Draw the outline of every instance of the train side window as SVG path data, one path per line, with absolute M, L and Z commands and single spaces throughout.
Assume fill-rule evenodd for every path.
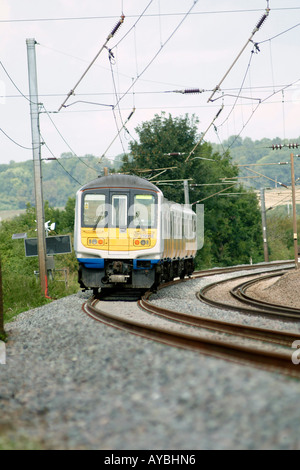
M 112 226 L 118 228 L 126 228 L 127 226 L 128 212 L 128 199 L 126 195 L 115 195 L 113 196 L 112 197 Z
M 89 226 L 98 227 L 96 226 L 104 227 L 106 222 L 106 217 L 105 206 L 106 200 L 105 195 L 101 194 L 86 194 L 84 198 L 83 220 L 84 226 Z

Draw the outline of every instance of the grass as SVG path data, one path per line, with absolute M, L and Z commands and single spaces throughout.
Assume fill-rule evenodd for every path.
M 4 333 L 0 332 L 0 341 L 6 342 L 7 340 L 7 335 L 4 331 Z
M 22 274 L 7 274 L 4 278 L 3 282 L 4 310 L 4 324 L 10 322 L 19 314 L 26 311 L 43 306 L 51 302 L 51 300 L 46 298 L 41 292 L 39 280 L 35 278 L 33 274 L 29 276 Z M 65 286 L 65 282 L 60 281 L 60 272 L 55 277 L 53 281 L 49 281 L 48 294 L 51 299 L 58 299 L 78 292 L 79 288 L 77 281 L 77 273 L 71 273 L 69 276 L 69 280 L 68 287 Z
M 31 440 L 24 436 L 19 436 L 15 438 L 3 436 L 0 435 L 0 451 L 5 450 L 9 451 L 14 450 L 27 450 L 25 451 L 34 450 L 43 450 L 43 446 L 38 442 Z

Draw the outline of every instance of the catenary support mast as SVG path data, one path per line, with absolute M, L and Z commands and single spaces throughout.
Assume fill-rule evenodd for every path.
M 28 70 L 29 82 L 30 104 L 33 158 L 34 168 L 35 199 L 36 203 L 37 230 L 38 244 L 39 271 L 42 293 L 45 295 L 47 287 L 46 252 L 45 231 L 45 222 L 43 196 L 42 185 L 41 154 L 40 128 L 39 123 L 39 105 L 37 80 L 36 51 L 35 49 L 36 43 L 35 39 L 26 39 L 27 48 Z

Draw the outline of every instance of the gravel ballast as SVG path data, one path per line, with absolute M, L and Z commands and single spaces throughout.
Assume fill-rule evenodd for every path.
M 106 450 L 175 449 L 300 449 L 299 427 L 300 413 L 298 402 L 300 382 L 277 374 L 200 355 L 194 352 L 173 348 L 138 337 L 96 322 L 82 312 L 81 306 L 88 294 L 77 294 L 20 315 L 16 321 L 5 326 L 10 339 L 7 345 L 7 364 L 0 367 L 0 435 L 13 440 L 23 436 L 45 449 L 102 449 Z M 161 291 L 153 298 L 155 302 L 179 310 L 186 307 L 186 311 L 199 311 L 199 302 L 194 295 L 200 286 L 213 282 L 211 278 L 188 282 Z M 206 315 L 230 320 L 238 313 L 224 312 L 200 304 Z M 285 322 L 279 328 L 299 331 L 299 324 Z M 268 320 L 256 320 L 267 327 Z M 254 321 L 243 315 L 244 323 Z M 120 303 L 119 309 L 132 308 Z

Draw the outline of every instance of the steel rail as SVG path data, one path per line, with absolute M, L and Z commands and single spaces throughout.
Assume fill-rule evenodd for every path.
M 199 352 L 205 355 L 227 360 L 227 361 L 254 366 L 270 371 L 279 373 L 300 379 L 300 370 L 292 363 L 290 351 L 269 351 L 258 347 L 246 346 L 228 341 L 197 334 L 186 333 L 172 330 L 168 328 L 146 324 L 127 318 L 126 315 L 117 315 L 112 312 L 108 312 L 96 308 L 98 301 L 93 298 L 83 305 L 83 311 L 89 316 L 95 320 L 118 329 L 124 330 L 139 336 L 169 345 Z
M 148 292 L 139 302 L 139 307 L 147 311 L 184 324 L 220 333 L 225 333 L 229 336 L 225 339 L 207 336 L 199 333 L 185 333 L 168 328 L 129 319 L 126 315 L 119 315 L 99 309 L 98 300 L 93 297 L 83 305 L 83 311 L 95 320 L 142 337 L 173 346 L 196 351 L 205 355 L 241 364 L 245 364 L 258 367 L 262 369 L 283 374 L 289 376 L 300 378 L 300 369 L 293 364 L 291 351 L 281 347 L 291 348 L 294 341 L 300 338 L 300 333 L 281 332 L 206 318 L 196 317 L 185 313 L 170 311 L 153 305 L 148 301 L 152 293 Z M 253 270 L 259 268 L 281 266 L 290 262 L 268 263 L 251 266 L 240 266 L 232 268 L 223 268 L 196 272 L 190 279 L 193 279 L 244 270 Z M 247 346 L 230 341 L 230 335 L 259 341 L 273 345 L 277 345 L 282 348 L 274 352 L 258 346 Z M 159 289 L 189 281 L 185 279 L 163 284 Z M 245 278 L 255 274 L 239 276 Z M 251 313 L 257 313 L 257 310 L 251 310 Z M 231 308 L 227 304 L 225 308 Z M 241 311 L 241 307 L 236 309 Z
M 286 312 L 290 312 L 291 315 L 295 314 L 296 318 L 300 319 L 300 308 L 296 308 L 285 305 L 278 304 L 262 300 L 252 296 L 246 293 L 249 288 L 266 280 L 271 279 L 274 277 L 282 276 L 286 273 L 284 272 L 281 274 L 274 274 L 261 277 L 262 278 L 252 280 L 244 283 L 232 289 L 231 294 L 239 300 L 255 307 L 273 311 L 280 313 L 286 314 Z
M 290 320 L 300 320 L 300 310 L 283 307 L 277 304 L 265 303 L 258 301 L 254 301 L 248 300 L 239 293 L 238 289 L 242 287 L 244 283 L 234 287 L 234 288 L 229 291 L 232 296 L 242 304 L 240 306 L 219 301 L 209 298 L 208 292 L 220 285 L 244 278 L 254 276 L 253 275 L 244 275 L 210 284 L 202 288 L 196 295 L 199 300 L 209 305 L 225 310 L 231 310 L 249 314 L 268 315 L 279 318 L 281 317 Z M 277 276 L 284 274 L 284 272 L 280 271 L 275 274 L 275 270 L 272 275 L 265 276 L 264 279 Z M 263 277 L 254 279 L 252 284 L 256 281 L 263 280 Z M 286 271 L 294 268 L 286 268 Z M 247 303 L 248 307 L 242 305 Z
M 294 265 L 294 261 L 288 260 L 283 261 L 271 262 L 262 263 L 251 265 L 240 265 L 232 267 L 214 268 L 199 271 L 195 271 L 191 276 L 191 278 L 198 278 L 212 276 L 220 274 L 224 274 L 237 272 L 242 271 L 249 271 L 262 268 L 270 268 L 289 265 L 292 265 L 291 270 Z
M 253 339 L 275 344 L 277 345 L 290 347 L 295 340 L 300 339 L 300 334 L 285 331 L 281 331 L 245 325 L 199 316 L 192 315 L 159 307 L 148 301 L 151 293 L 147 293 L 142 299 L 138 301 L 138 304 L 141 309 L 150 313 L 175 321 L 192 326 L 229 334 L 249 339 Z

